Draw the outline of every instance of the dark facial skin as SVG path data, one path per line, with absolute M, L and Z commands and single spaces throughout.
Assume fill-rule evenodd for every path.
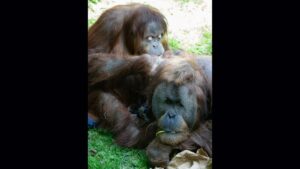
M 159 56 L 163 54 L 164 52 L 165 51 L 161 41 L 162 41 L 163 35 L 163 30 L 161 26 L 161 25 L 155 22 L 149 22 L 146 26 L 145 33 L 144 31 L 144 36 L 142 42 L 142 46 L 146 53 L 153 55 Z
M 159 131 L 163 131 L 158 136 L 161 142 L 167 144 L 171 145 L 175 145 L 185 140 L 188 136 L 190 132 L 190 129 L 192 129 L 196 122 L 197 116 L 197 106 L 196 95 L 185 85 L 181 86 L 177 86 L 171 83 L 160 83 L 155 90 L 152 99 L 152 107 L 153 113 L 158 122 Z

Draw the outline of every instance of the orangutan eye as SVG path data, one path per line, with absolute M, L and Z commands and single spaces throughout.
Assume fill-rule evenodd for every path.
M 171 99 L 167 98 L 165 101 L 166 104 L 173 104 L 173 101 Z
M 158 37 L 159 41 L 162 37 L 162 34 L 161 33 Z
M 147 40 L 152 41 L 153 39 L 153 37 L 152 36 L 148 36 L 147 39 Z
M 183 107 L 183 103 L 182 105 L 181 101 L 176 101 L 176 105 Z

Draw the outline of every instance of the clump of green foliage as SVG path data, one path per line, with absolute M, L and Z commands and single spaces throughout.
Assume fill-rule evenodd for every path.
M 187 50 L 189 51 L 189 52 L 200 55 L 212 55 L 212 33 L 208 31 L 207 31 L 203 33 L 203 36 L 198 43 L 194 44 L 196 45 Z
M 170 38 L 169 41 L 169 45 L 171 49 L 176 50 L 181 49 L 181 44 L 179 40 L 172 38 Z
M 196 44 L 191 47 L 185 50 L 187 51 L 197 55 L 212 55 L 212 33 L 208 31 L 205 31 L 203 34 L 202 38 Z M 182 46 L 181 42 L 178 40 L 173 38 L 169 38 L 169 45 L 171 49 L 176 50 L 180 50 Z
M 88 0 L 89 3 L 96 4 L 102 1 L 100 0 Z
M 96 21 L 96 19 L 88 19 L 88 27 L 92 26 Z

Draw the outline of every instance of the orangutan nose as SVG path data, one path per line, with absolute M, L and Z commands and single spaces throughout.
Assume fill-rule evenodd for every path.
M 172 112 L 168 112 L 168 117 L 170 118 L 174 118 L 176 115 L 173 111 Z

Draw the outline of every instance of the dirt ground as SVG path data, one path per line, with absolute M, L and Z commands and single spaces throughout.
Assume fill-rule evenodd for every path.
M 204 31 L 212 32 L 212 0 L 101 0 L 101 2 L 95 5 L 89 7 L 88 15 L 89 19 L 97 19 L 101 14 L 105 10 L 115 5 L 122 4 L 126 4 L 132 2 L 137 2 L 150 5 L 155 7 L 161 11 L 166 17 L 168 21 L 169 37 L 180 41 L 182 47 L 186 48 L 193 45 L 198 42 L 201 38 Z

